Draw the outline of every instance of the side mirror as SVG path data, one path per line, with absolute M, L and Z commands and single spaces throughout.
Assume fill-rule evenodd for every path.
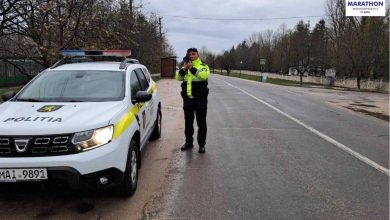
M 151 100 L 152 96 L 153 95 L 145 91 L 138 91 L 135 96 L 132 100 L 133 103 L 147 102 L 147 101 Z
M 5 92 L 2 96 L 3 97 L 1 97 L 4 102 L 9 100 L 15 96 L 16 94 L 16 92 L 12 91 L 7 91 L 9 92 Z

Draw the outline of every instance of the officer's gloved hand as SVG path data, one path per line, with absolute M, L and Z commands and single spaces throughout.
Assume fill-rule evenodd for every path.
M 181 70 L 180 68 L 179 75 L 183 77 L 184 77 L 186 73 L 186 71 L 182 68 Z

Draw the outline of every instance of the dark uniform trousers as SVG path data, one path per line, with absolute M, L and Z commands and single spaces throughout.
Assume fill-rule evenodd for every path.
M 185 118 L 185 131 L 186 143 L 193 144 L 194 125 L 193 127 L 195 115 L 198 127 L 198 132 L 197 139 L 199 146 L 206 146 L 207 126 L 206 120 L 207 114 L 207 105 L 208 101 L 207 99 L 209 91 L 207 87 L 207 82 L 192 82 L 193 92 L 193 98 L 189 98 L 186 94 L 186 90 L 182 91 L 181 93 L 183 100 L 183 106 Z

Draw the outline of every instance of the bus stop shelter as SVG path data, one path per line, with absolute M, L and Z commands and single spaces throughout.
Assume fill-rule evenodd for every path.
M 161 58 L 161 77 L 165 77 L 170 78 L 174 77 L 176 70 L 176 62 L 177 64 L 176 58 L 178 57 L 174 56 L 171 56 L 173 57 L 167 57 Z

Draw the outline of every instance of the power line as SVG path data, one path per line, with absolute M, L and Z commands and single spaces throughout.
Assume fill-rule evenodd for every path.
M 209 18 L 196 17 L 178 16 L 163 16 L 166 17 L 179 18 L 184 19 L 201 20 L 205 20 L 224 21 L 254 21 L 273 20 L 279 20 L 292 19 L 311 18 L 321 18 L 324 16 L 318 16 L 312 15 L 314 16 L 307 16 L 291 17 L 287 17 L 269 18 Z

